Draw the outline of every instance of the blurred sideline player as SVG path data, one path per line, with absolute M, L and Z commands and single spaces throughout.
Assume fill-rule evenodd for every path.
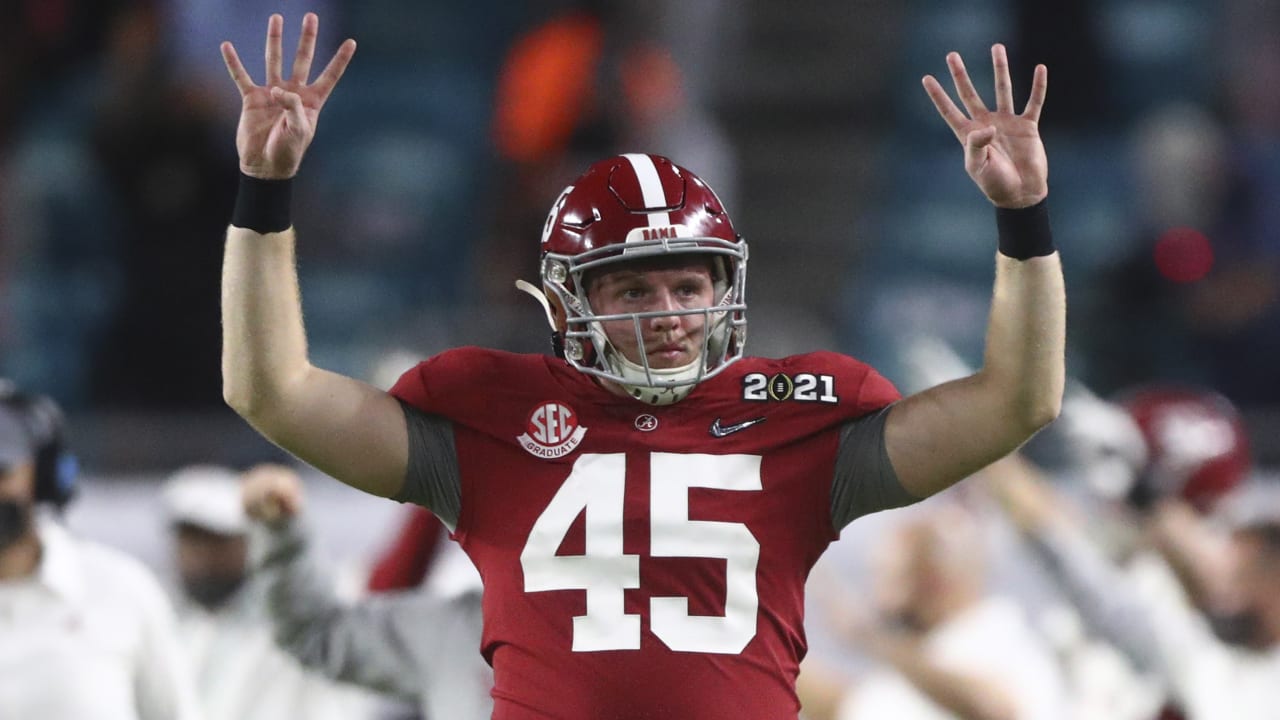
M 278 643 L 299 661 L 331 678 L 391 694 L 413 703 L 428 720 L 483 720 L 491 715 L 492 672 L 477 652 L 481 630 L 480 585 L 472 566 L 458 567 L 445 552 L 424 586 L 401 591 L 380 592 L 349 604 L 340 602 L 311 550 L 311 536 L 305 527 L 303 487 L 296 473 L 286 467 L 266 465 L 248 470 L 235 498 L 259 527 L 255 540 L 255 575 L 263 584 L 267 607 Z
M 1073 458 L 1072 473 L 1088 491 L 1075 498 L 1054 487 L 1044 472 L 1019 453 L 983 469 L 983 486 L 1024 536 L 1040 564 L 1061 587 L 1084 631 L 1064 648 L 1074 688 L 1074 713 L 1083 719 L 1146 720 L 1156 717 L 1254 717 L 1269 695 L 1251 686 L 1278 673 L 1264 669 L 1278 639 L 1263 620 L 1280 602 L 1264 592 L 1268 555 L 1265 543 L 1250 543 L 1249 538 L 1267 538 L 1266 526 L 1280 520 L 1267 515 L 1268 502 L 1259 502 L 1260 517 L 1245 521 L 1230 517 L 1225 507 L 1242 505 L 1240 486 L 1253 465 L 1242 421 L 1227 399 L 1206 389 L 1151 384 L 1121 393 L 1115 402 L 1103 401 L 1079 385 L 1069 389 L 1060 423 Z M 916 369 L 935 380 L 965 373 L 965 364 L 944 345 L 925 340 L 910 350 Z M 1239 682 L 1220 684 L 1223 667 L 1239 670 Z M 1228 519 L 1230 533 L 1218 532 L 1214 521 Z M 1220 709 L 1238 706 L 1240 715 Z
M 555 201 L 543 232 L 541 290 L 562 357 L 516 355 L 475 348 L 447 351 L 407 372 L 389 393 L 310 365 L 299 302 L 288 195 L 322 108 L 356 49 L 348 39 L 313 84 L 309 82 L 318 19 L 307 14 L 289 80 L 283 78 L 280 16 L 268 20 L 266 84 L 255 85 L 228 42 L 221 51 L 243 99 L 237 141 L 242 173 L 240 195 L 228 234 L 223 278 L 224 396 L 258 431 L 319 469 L 361 490 L 429 507 L 452 531 L 485 580 L 483 655 L 495 668 L 494 717 L 787 718 L 799 713 L 794 683 L 806 647 L 802 626 L 804 577 L 840 528 L 858 516 L 930 496 L 1014 449 L 1056 416 L 1062 399 L 1065 305 L 1061 268 L 1047 225 L 1047 163 L 1037 126 L 1047 87 L 1047 70 L 1038 66 L 1026 110 L 1016 114 L 1004 46 L 993 46 L 996 108 L 986 108 L 956 53 L 946 59 L 965 111 L 929 76 L 923 85 L 964 150 L 965 168 L 996 209 L 1000 240 L 985 366 L 971 376 L 904 399 L 873 369 L 844 355 L 815 353 L 776 360 L 744 358 L 746 247 L 714 193 L 695 175 L 664 158 L 637 152 L 594 164 Z M 443 630 L 422 622 L 422 634 Z
M 1280 497 L 1265 491 L 1255 494 L 1253 484 L 1228 491 L 1213 518 L 1224 522 L 1228 532 L 1222 537 L 1189 501 L 1175 493 L 1157 499 L 1142 522 L 1149 545 L 1133 552 L 1119 565 L 1089 536 L 1087 527 L 1074 518 L 1034 466 L 1015 456 L 989 468 L 987 485 L 1072 602 L 1088 630 L 1121 651 L 1137 671 L 1154 680 L 1175 709 L 1190 720 L 1224 717 L 1243 720 L 1272 717 L 1280 681 L 1280 516 Z
M 808 720 L 945 720 L 952 717 L 974 720 L 1061 720 L 1067 718 L 1068 699 L 1061 669 L 1047 641 L 1033 629 L 1025 612 L 1013 599 L 987 590 L 987 551 L 975 517 L 959 503 L 950 502 L 913 508 L 873 549 L 873 608 L 855 608 L 828 568 L 820 567 L 814 584 L 824 603 L 827 625 L 841 635 L 841 640 L 879 664 L 867 672 L 848 677 L 812 656 L 806 660 L 798 684 Z
M 174 555 L 180 582 L 181 600 L 177 606 L 180 638 L 194 672 L 196 690 L 205 720 L 275 720 L 281 718 L 304 718 L 308 720 L 345 720 L 371 717 L 376 702 L 352 688 L 341 687 L 305 669 L 275 645 L 265 607 L 267 600 L 264 582 L 250 573 L 249 544 L 250 524 L 241 504 L 240 475 L 229 469 L 209 464 L 185 467 L 169 477 L 161 490 L 172 535 Z
M 59 408 L 47 397 L 21 393 L 6 383 L 0 386 L 0 718 L 38 718 L 42 720 L 194 720 L 200 718 L 187 669 L 176 638 L 173 609 L 156 579 L 140 562 L 106 546 L 73 537 L 56 516 L 75 494 L 75 459 L 63 448 L 63 420 Z

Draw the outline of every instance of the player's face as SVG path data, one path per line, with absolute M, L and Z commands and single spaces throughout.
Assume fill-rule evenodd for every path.
M 32 502 L 35 496 L 35 461 L 26 461 L 5 467 L 0 467 L 0 500 L 13 500 L 23 502 Z
M 693 310 L 711 307 L 715 300 L 714 282 L 709 262 L 703 259 L 685 259 L 630 265 L 595 276 L 588 284 L 588 299 L 594 312 L 601 315 Z M 659 315 L 642 319 L 638 339 L 634 320 L 626 319 L 602 323 L 607 336 L 615 348 L 632 362 L 659 369 L 685 366 L 697 359 L 702 350 L 707 317 L 702 312 L 680 315 Z
M 1268 611 L 1278 602 L 1277 598 L 1280 594 L 1280 551 L 1259 532 L 1244 531 L 1233 534 L 1231 545 L 1230 564 L 1233 596 L 1232 601 L 1239 605 L 1239 610 L 1247 614 L 1272 615 Z M 1277 638 L 1267 638 L 1267 643 L 1276 642 Z
M 229 536 L 211 532 L 191 525 L 179 524 L 175 529 L 175 547 L 177 567 L 185 590 L 189 598 L 208 608 L 216 608 L 231 596 L 244 580 L 247 567 L 247 539 L 243 536 Z
M 0 468 L 0 550 L 33 531 L 32 516 L 35 493 L 35 480 L 34 463 L 30 461 Z

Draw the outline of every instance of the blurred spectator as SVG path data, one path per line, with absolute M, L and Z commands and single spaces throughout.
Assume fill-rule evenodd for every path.
M 1280 84 L 1280 37 L 1275 30 L 1280 24 L 1280 3 L 1275 0 L 1229 0 L 1221 4 L 1223 19 L 1219 32 L 1220 44 L 1223 50 L 1227 101 L 1232 110 L 1233 123 L 1245 139 L 1274 143 L 1280 140 L 1280 97 L 1272 90 Z
M 1202 389 L 1151 384 L 1126 390 L 1115 403 L 1102 400 L 1078 383 L 1070 383 L 1056 429 L 1066 448 L 1066 475 L 1089 512 L 1082 517 L 1071 497 L 1052 488 L 1045 473 L 1020 450 L 983 470 L 984 486 L 1035 550 L 1036 558 L 1064 593 L 1068 606 L 1051 607 L 1043 616 L 1068 675 L 1075 717 L 1117 720 L 1151 720 L 1172 695 L 1165 679 L 1133 648 L 1143 642 L 1142 630 L 1133 630 L 1131 608 L 1106 594 L 1081 594 L 1076 585 L 1100 582 L 1100 576 L 1087 565 L 1117 565 L 1109 579 L 1138 593 L 1148 609 L 1183 608 L 1189 595 L 1199 609 L 1211 611 L 1225 594 L 1221 575 L 1212 572 L 1204 557 L 1216 551 L 1200 523 L 1167 513 L 1169 498 L 1185 500 L 1188 514 L 1210 512 L 1240 484 L 1251 468 L 1250 448 L 1239 413 L 1223 396 Z M 923 337 L 907 347 L 907 362 L 917 383 L 938 383 L 966 374 L 970 369 L 946 344 Z M 1230 617 L 1216 629 L 1229 634 L 1239 618 Z M 1062 546 L 1068 536 L 1074 549 L 1064 560 Z M 1160 717 L 1178 717 L 1170 707 Z M 1089 561 L 1069 559 L 1086 552 Z
M 806 716 L 814 720 L 854 720 L 892 717 L 904 720 L 958 718 L 1041 720 L 1067 717 L 1063 680 L 1048 644 L 1033 631 L 1023 610 L 1013 599 L 987 593 L 984 542 L 973 517 L 956 505 L 935 506 L 901 523 L 879 547 L 873 563 L 875 608 L 869 613 L 850 604 L 859 594 L 819 584 L 835 632 L 880 663 L 879 667 L 849 682 L 814 662 L 806 663 L 798 684 Z
M 174 76 L 183 78 L 184 85 L 212 88 L 221 92 L 226 81 L 225 70 L 218 61 L 217 49 L 222 41 L 231 41 L 237 47 L 256 47 L 261 40 L 261 17 L 272 12 L 288 13 L 294 17 L 306 12 L 315 12 L 326 17 L 336 16 L 333 0 L 159 0 L 158 8 L 165 31 L 160 38 L 161 50 L 168 59 Z M 228 124 L 233 123 L 239 111 L 239 103 L 234 95 L 216 91 L 207 101 L 221 104 Z M 341 26 L 336 23 L 330 23 L 320 29 L 319 48 L 335 47 L 337 41 L 335 37 Z M 256 76 L 261 76 L 261 54 L 244 58 L 247 65 Z M 285 25 L 285 43 L 296 43 L 297 26 Z
M 1018 0 L 1013 3 L 1016 13 L 1016 34 L 1011 53 L 1027 60 L 1011 64 L 1014 88 L 1031 87 L 1031 72 L 1035 63 L 1042 63 L 1053 69 L 1053 111 L 1045 115 L 1042 126 L 1049 130 L 1094 130 L 1116 120 L 1107 114 L 1110 103 L 1103 101 L 1108 95 L 1110 76 L 1104 69 L 1103 47 L 1100 37 L 1098 3 L 1091 0 Z
M 279 644 L 303 663 L 329 677 L 387 693 L 415 703 L 425 717 L 434 720 L 486 720 L 492 712 L 492 672 L 480 654 L 480 583 L 468 560 L 462 557 L 474 580 L 456 584 L 447 592 L 433 593 L 422 587 L 408 592 L 376 594 L 348 606 L 340 603 L 312 557 L 310 535 L 302 528 L 302 486 L 295 472 L 278 466 L 261 466 L 246 474 L 242 497 L 247 514 L 259 523 L 254 569 L 266 583 L 267 605 Z
M 183 647 L 194 668 L 197 694 L 205 720 L 352 719 L 370 716 L 374 708 L 370 698 L 351 688 L 343 688 L 304 668 L 275 645 L 265 610 L 264 587 L 248 574 L 249 522 L 242 507 L 239 474 L 218 466 L 189 466 L 170 476 L 162 490 L 173 539 L 173 548 L 180 581 L 179 629 Z
M 160 409 L 221 408 L 220 370 L 215 356 L 221 344 L 218 332 L 219 265 L 223 238 L 234 196 L 235 155 L 202 87 L 172 74 L 160 48 L 161 19 L 157 3 L 137 3 L 113 25 L 94 138 L 95 151 L 122 213 L 120 260 L 123 274 L 122 297 L 111 318 L 108 332 L 96 351 L 92 392 L 94 401 L 109 406 Z
M 737 180 L 732 151 L 719 128 L 699 102 L 703 97 L 687 94 L 683 70 L 661 32 L 668 29 L 653 5 L 602 0 L 573 0 L 554 4 L 550 13 L 523 33 L 511 46 L 500 74 L 495 105 L 494 142 L 504 164 L 499 191 L 502 198 L 489 254 L 497 269 L 486 278 L 495 297 L 510 297 L 510 283 L 513 278 L 536 274 L 535 257 L 524 251 L 527 239 L 540 231 L 548 206 L 579 169 L 600 157 L 625 152 L 647 152 L 665 155 L 692 169 L 722 192 L 721 200 L 732 208 Z
M 1180 104 L 1153 112 L 1135 134 L 1135 166 L 1140 208 L 1138 223 L 1143 241 L 1102 283 L 1099 307 L 1106 308 L 1108 319 L 1090 334 L 1094 347 L 1091 380 L 1108 390 L 1151 378 L 1211 383 L 1238 404 L 1249 407 L 1280 402 L 1280 386 L 1271 380 L 1272 369 L 1280 363 L 1280 247 L 1274 240 L 1280 232 L 1280 217 L 1269 200 L 1280 187 L 1280 154 L 1254 151 L 1202 108 Z
M 56 91 L 69 73 L 81 70 L 101 53 L 113 17 L 133 0 L 98 0 L 94 2 L 76 2 L 72 0 L 14 0 L 0 4 L 0 153 L 6 148 L 13 129 L 31 111 L 56 96 Z
M 61 413 L 49 398 L 19 394 L 7 387 L 0 399 L 0 638 L 0 717 L 51 720 L 86 720 L 93 717 L 126 720 L 190 720 L 198 717 L 195 699 L 175 634 L 173 611 L 155 578 L 137 561 L 106 547 L 71 536 L 57 518 L 40 510 L 59 511 L 74 492 L 74 464 L 62 446 Z
M 1217 576 L 1217 609 L 1224 598 L 1232 599 L 1238 628 L 1248 628 L 1229 642 L 1215 634 L 1211 619 L 1193 605 L 1169 575 L 1150 564 L 1122 574 L 1100 552 L 1080 526 L 1069 521 L 1063 507 L 1033 471 L 1003 462 L 996 490 L 1045 565 L 1063 585 L 1089 629 L 1115 645 L 1140 669 L 1158 679 L 1172 701 L 1188 720 L 1230 717 L 1236 720 L 1273 717 L 1280 679 L 1280 502 L 1273 486 L 1267 502 L 1251 498 L 1249 516 L 1234 518 L 1228 543 L 1215 545 L 1203 519 L 1172 498 L 1157 506 L 1151 525 L 1159 547 L 1175 565 L 1188 563 L 1188 558 L 1171 558 L 1167 553 L 1184 551 L 1191 537 L 1201 538 L 1196 550 L 1204 577 Z
M 1113 717 L 1150 718 L 1166 695 L 1190 720 L 1213 717 L 1250 718 L 1272 703 L 1262 684 L 1274 685 L 1280 667 L 1274 660 L 1252 659 L 1239 646 L 1271 648 L 1280 636 L 1269 636 L 1264 618 L 1276 610 L 1263 600 L 1258 575 L 1269 567 L 1251 546 L 1248 563 L 1233 567 L 1226 559 L 1240 554 L 1214 533 L 1203 517 L 1229 506 L 1251 464 L 1239 418 L 1223 397 L 1203 392 L 1150 388 L 1125 394 L 1122 405 L 1112 406 L 1077 391 L 1064 405 L 1063 420 L 1076 444 L 1094 451 L 1077 454 L 1077 472 L 1108 497 L 1127 499 L 1126 505 L 1098 506 L 1095 511 L 1119 512 L 1127 533 L 1100 532 L 1102 525 L 1077 518 L 1070 503 L 1051 488 L 1039 469 L 1017 454 L 986 469 L 987 485 L 1072 603 L 1090 634 L 1123 653 L 1128 662 L 1131 688 L 1117 692 L 1112 682 L 1109 706 L 1099 702 L 1097 685 L 1077 686 L 1075 694 Z M 1077 680 L 1090 675 L 1083 656 L 1068 658 Z M 1118 467 L 1105 458 L 1124 457 Z M 1152 706 L 1143 709 L 1143 696 Z
M 0 356 L 5 372 L 29 387 L 57 388 L 61 399 L 74 407 L 84 401 L 87 349 L 100 332 L 102 308 L 110 303 L 113 281 L 111 212 L 86 141 L 95 70 L 112 26 L 128 3 L 116 0 L 93 3 L 25 0 L 3 4 L 0 13 L 0 178 Z

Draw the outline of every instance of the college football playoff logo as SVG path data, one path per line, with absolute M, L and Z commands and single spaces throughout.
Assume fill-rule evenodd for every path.
M 520 446 L 535 457 L 551 459 L 559 458 L 573 451 L 581 442 L 588 428 L 579 424 L 576 412 L 570 407 L 560 402 L 546 402 L 535 408 L 529 416 L 525 433 L 517 437 Z

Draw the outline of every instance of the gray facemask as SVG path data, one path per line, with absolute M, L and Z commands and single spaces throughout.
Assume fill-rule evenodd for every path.
M 7 548 L 24 535 L 31 525 L 32 517 L 32 509 L 30 504 L 24 503 L 12 500 L 0 500 L 0 550 Z

